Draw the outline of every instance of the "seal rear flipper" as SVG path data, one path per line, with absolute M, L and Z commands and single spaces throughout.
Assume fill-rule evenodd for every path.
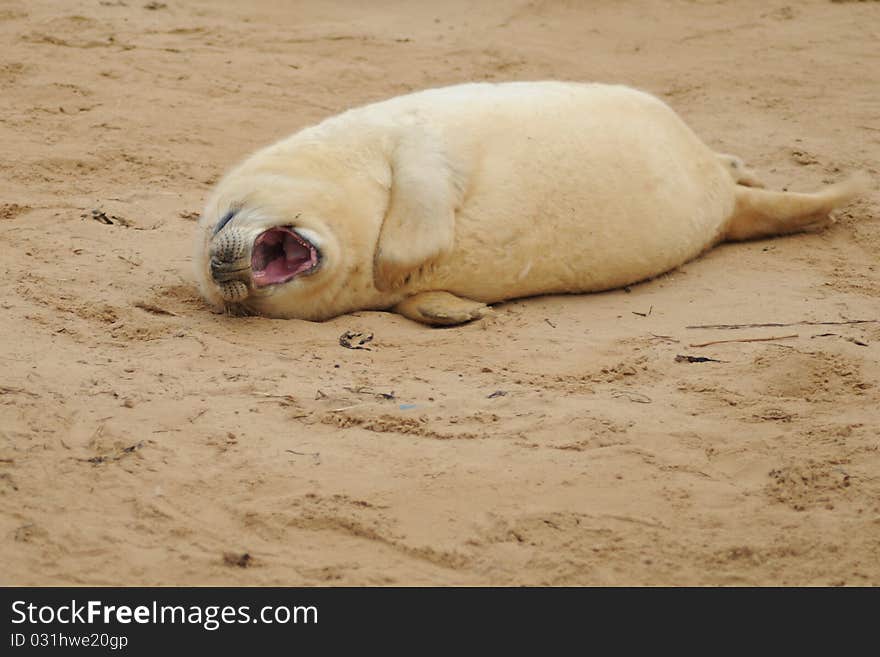
M 487 304 L 456 296 L 446 291 L 429 291 L 415 294 L 403 300 L 394 307 L 393 311 L 415 321 L 434 326 L 450 326 L 464 323 L 485 317 L 495 313 Z
M 736 183 L 743 186 L 759 188 L 764 188 L 765 185 L 755 170 L 747 166 L 740 157 L 723 153 L 716 153 L 718 157 Z
M 439 137 L 431 134 L 421 126 L 409 126 L 404 129 L 391 158 L 391 184 L 388 208 L 381 229 L 374 258 L 374 284 L 379 291 L 388 291 L 409 283 L 432 269 L 434 263 L 452 249 L 454 240 L 455 214 L 461 195 L 452 167 L 445 155 Z
M 814 193 L 778 192 L 752 188 L 738 185 L 736 189 L 736 203 L 734 212 L 728 223 L 723 235 L 724 240 L 746 240 L 805 231 L 824 227 L 832 222 L 830 211 L 842 206 L 868 190 L 870 180 L 866 174 L 859 174 Z

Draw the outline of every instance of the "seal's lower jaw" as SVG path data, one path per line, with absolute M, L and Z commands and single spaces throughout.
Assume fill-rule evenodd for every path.
M 320 253 L 314 245 L 290 227 L 280 226 L 265 231 L 256 238 L 253 245 L 251 261 L 251 274 L 254 287 L 259 288 L 285 283 L 300 275 L 306 275 L 314 272 L 320 264 Z

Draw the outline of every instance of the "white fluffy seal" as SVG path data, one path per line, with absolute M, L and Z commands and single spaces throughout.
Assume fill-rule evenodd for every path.
M 599 291 L 635 283 L 673 269 L 717 243 L 800 231 L 829 222 L 829 212 L 861 191 L 865 182 L 851 180 L 810 195 L 765 191 L 737 157 L 712 152 L 665 103 L 650 95 L 624 86 L 554 82 L 464 84 L 410 94 L 345 112 L 255 153 L 225 176 L 212 193 L 199 224 L 195 263 L 202 294 L 216 309 L 316 321 L 363 309 L 390 309 L 427 324 L 455 324 L 483 316 L 491 303 L 530 295 Z

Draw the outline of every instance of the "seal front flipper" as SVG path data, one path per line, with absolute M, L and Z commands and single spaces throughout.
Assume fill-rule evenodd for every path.
M 383 221 L 374 257 L 374 284 L 378 290 L 385 292 L 409 283 L 432 269 L 434 263 L 452 249 L 454 240 L 455 214 L 461 195 L 452 166 L 444 152 L 441 138 L 422 125 L 415 124 L 403 127 L 390 158 L 391 178 L 388 208 Z
M 493 310 L 488 306 L 482 303 L 468 299 L 459 297 L 444 291 L 430 291 L 418 293 L 405 299 L 394 307 L 394 311 L 412 320 L 435 326 L 450 326 L 464 323 L 494 314 Z

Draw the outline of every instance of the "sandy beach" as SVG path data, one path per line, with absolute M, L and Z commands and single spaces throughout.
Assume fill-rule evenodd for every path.
M 880 2 L 717 0 L 410 2 L 170 0 L 7 0 L 0 4 L 0 246 L 4 279 L 0 297 L 0 585 L 649 585 L 880 585 Z M 363 312 L 322 323 L 213 315 L 195 290 L 191 259 L 195 224 L 211 187 L 227 169 L 256 149 L 346 108 L 419 89 L 461 82 L 540 79 L 616 82 L 644 89 L 667 101 L 712 148 L 744 157 L 772 187 L 808 191 L 862 169 L 874 177 L 874 188 L 825 232 L 723 246 L 653 281 L 602 294 L 532 298 L 499 304 L 495 318 L 449 329 L 432 329 L 386 312 Z M 338 340 L 346 330 L 373 336 L 366 349 L 345 349 Z

